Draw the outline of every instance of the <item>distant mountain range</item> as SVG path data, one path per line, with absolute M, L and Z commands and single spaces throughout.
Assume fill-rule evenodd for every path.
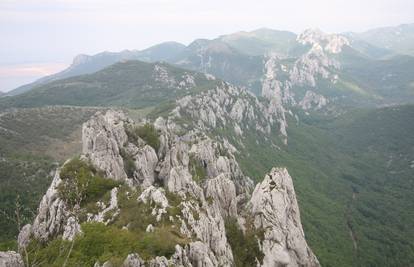
M 352 39 L 343 35 L 327 34 L 315 29 L 307 30 L 299 35 L 266 29 L 250 32 L 243 32 L 222 36 L 213 40 L 199 39 L 186 46 L 171 42 L 160 44 L 141 51 L 125 51 L 118 53 L 103 52 L 94 56 L 79 55 L 69 68 L 57 74 L 42 78 L 34 83 L 16 89 L 0 99 L 0 107 L 29 107 L 47 105 L 124 105 L 137 108 L 144 107 L 140 104 L 148 101 L 147 106 L 154 102 L 140 95 L 151 87 L 159 88 L 170 85 L 155 84 L 155 80 L 139 80 L 152 77 L 155 66 L 162 68 L 168 65 L 165 73 L 180 73 L 185 76 L 185 69 L 211 75 L 223 80 L 246 88 L 257 95 L 269 98 L 278 98 L 290 105 L 299 104 L 308 108 L 312 105 L 329 105 L 331 112 L 341 112 L 342 108 L 392 105 L 400 103 L 411 103 L 414 98 L 413 90 L 414 86 L 413 79 L 414 57 L 403 55 L 383 54 L 377 58 L 382 50 L 360 40 Z
M 290 32 L 263 28 L 249 32 L 239 32 L 232 34 L 224 35 L 212 40 L 198 39 L 187 46 L 174 42 L 165 42 L 140 51 L 136 50 L 116 52 L 103 52 L 92 56 L 86 55 L 79 55 L 75 57 L 72 64 L 66 69 L 58 73 L 44 77 L 32 83 L 21 86 L 7 93 L 10 96 L 20 94 L 40 85 L 56 80 L 84 74 L 89 74 L 100 70 L 110 65 L 123 60 L 139 60 L 149 62 L 164 61 L 197 71 L 207 72 L 234 83 L 248 86 L 256 93 L 259 89 L 258 81 L 256 76 L 261 74 L 260 66 L 264 56 L 271 52 L 283 57 L 294 57 L 298 51 L 297 34 Z M 361 33 L 343 33 L 350 41 L 350 46 L 364 55 L 372 59 L 380 59 L 400 54 L 414 55 L 414 23 L 395 27 L 380 28 Z
M 392 27 L 386 27 L 373 29 L 365 32 L 359 33 L 351 33 L 347 35 L 357 41 L 363 41 L 382 49 L 388 50 L 394 53 L 403 54 L 414 56 L 414 24 L 403 24 L 398 26 Z

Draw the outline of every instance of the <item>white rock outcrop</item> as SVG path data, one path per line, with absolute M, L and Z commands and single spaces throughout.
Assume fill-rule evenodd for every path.
M 207 199 L 211 198 L 213 205 L 218 205 L 214 208 L 221 210 L 220 211 L 223 217 L 237 217 L 237 207 L 236 188 L 233 181 L 228 178 L 226 174 L 221 174 L 216 177 L 207 181 L 206 186 L 205 194 Z
M 307 29 L 298 36 L 297 39 L 298 42 L 305 45 L 308 44 L 315 46 L 316 45 L 323 47 L 324 51 L 334 54 L 340 53 L 342 51 L 343 47 L 350 44 L 349 40 L 345 37 L 337 34 L 327 34 L 318 29 Z
M 156 216 L 156 220 L 160 222 L 162 215 L 167 213 L 166 208 L 170 206 L 169 205 L 168 200 L 165 195 L 165 190 L 162 188 L 157 188 L 153 186 L 150 186 L 144 190 L 138 198 L 137 200 L 144 203 L 154 207 L 152 211 L 152 216 Z
M 196 128 L 202 131 L 210 131 L 218 127 L 231 126 L 240 137 L 243 137 L 243 133 L 251 127 L 265 133 L 270 133 L 271 131 L 283 133 L 283 125 L 279 125 L 280 113 L 276 112 L 269 112 L 268 107 L 262 104 L 255 96 L 244 89 L 223 82 L 213 90 L 206 91 L 194 96 L 186 96 L 178 100 L 176 109 L 174 113 L 176 118 L 185 117 L 191 118 L 191 125 Z
M 327 79 L 331 80 L 334 79 L 335 75 L 332 70 L 340 69 L 340 64 L 337 60 L 333 58 L 327 53 L 324 50 L 317 42 L 311 49 L 296 60 L 293 67 L 289 73 L 289 78 L 292 85 L 306 86 L 315 87 L 319 78 Z
M 140 184 L 142 187 L 146 187 L 150 186 L 154 183 L 155 179 L 155 170 L 158 160 L 156 152 L 151 146 L 145 144 L 141 147 L 137 147 L 130 142 L 126 148 L 126 152 L 131 156 L 134 162 L 135 168 L 134 172 L 133 177 L 136 183 Z
M 328 99 L 326 98 L 322 95 L 316 93 L 310 90 L 308 90 L 305 95 L 303 99 L 299 102 L 299 106 L 304 110 L 308 110 L 313 109 L 318 110 L 322 108 L 328 104 Z
M 37 239 L 42 241 L 46 241 L 58 234 L 62 232 L 65 224 L 68 217 L 68 210 L 64 201 L 60 199 L 58 191 L 58 187 L 61 182 L 59 169 L 55 174 L 55 175 L 50 186 L 40 202 L 37 215 L 31 227 L 31 234 Z M 21 232 L 23 235 L 27 236 L 27 231 Z M 22 243 L 26 243 L 28 242 L 22 241 Z M 22 240 L 25 238 L 21 237 Z
M 264 230 L 264 239 L 260 241 L 261 245 L 261 249 L 264 254 L 263 262 L 261 266 L 265 267 L 282 266 L 320 266 L 318 261 L 306 242 L 300 219 L 300 214 L 292 179 L 285 168 L 273 168 L 261 183 L 257 184 L 249 204 L 249 208 L 254 220 L 254 227 Z
M 132 254 L 129 254 L 123 263 L 123 266 L 126 267 L 144 267 L 145 265 L 145 261 L 136 253 Z
M 127 141 L 128 139 L 124 126 L 127 119 L 123 113 L 116 112 L 111 109 L 104 114 L 99 112 L 90 120 L 83 125 L 82 130 L 82 144 L 83 155 L 88 158 L 95 167 L 105 172 L 106 176 L 116 180 L 126 180 L 128 177 L 124 170 L 124 164 L 123 159 L 120 154 L 120 150 Z
M 81 233 L 81 228 L 78 221 L 77 217 L 73 216 L 72 216 L 68 218 L 65 227 L 64 225 L 63 236 L 62 234 L 63 239 L 71 241 L 74 239 L 77 234 Z

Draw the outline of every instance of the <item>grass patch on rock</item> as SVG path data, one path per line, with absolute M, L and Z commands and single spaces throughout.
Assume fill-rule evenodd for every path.
M 86 162 L 78 158 L 74 158 L 65 164 L 61 170 L 60 175 L 62 181 L 58 187 L 59 196 L 71 207 L 78 205 L 84 206 L 84 204 L 96 201 L 105 195 L 109 191 L 121 183 L 108 178 L 103 178 L 102 174 L 98 172 L 95 168 Z
M 141 126 L 131 126 L 126 128 L 126 132 L 129 140 L 131 142 L 138 146 L 139 144 L 139 138 L 140 138 L 157 151 L 159 150 L 160 144 L 158 133 L 153 124 L 147 123 Z
M 260 231 L 254 229 L 248 225 L 247 225 L 245 233 L 241 230 L 235 218 L 228 218 L 225 222 L 226 236 L 229 243 L 232 249 L 234 258 L 234 263 L 236 267 L 245 267 L 256 266 L 257 261 L 262 262 L 264 255 L 260 250 L 258 240 L 262 234 Z

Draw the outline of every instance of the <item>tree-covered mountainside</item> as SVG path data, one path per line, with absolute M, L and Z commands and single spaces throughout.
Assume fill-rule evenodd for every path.
M 15 109 L 0 113 L 0 188 L 2 193 L 0 197 L 0 210 L 2 214 L 0 221 L 2 231 L 0 235 L 1 242 L 14 239 L 18 230 L 15 220 L 16 203 L 22 207 L 22 223 L 28 222 L 32 219 L 42 195 L 49 184 L 56 166 L 67 158 L 80 153 L 81 149 L 80 139 L 81 135 L 81 124 L 97 111 L 97 108 L 55 107 L 43 107 L 45 108 L 22 109 Z
M 214 77 L 177 68 L 164 63 L 147 63 L 140 61 L 126 61 L 118 63 L 96 73 L 74 77 L 49 83 L 35 88 L 23 94 L 11 97 L 5 97 L 0 100 L 0 109 L 15 107 L 39 107 L 49 105 L 99 106 L 117 106 L 139 108 L 143 108 L 153 106 L 165 101 L 174 99 L 186 94 L 200 91 L 214 87 L 216 82 Z
M 263 55 L 269 52 L 275 52 L 281 54 L 288 54 L 291 47 L 295 42 L 296 34 L 288 31 L 281 31 L 263 28 L 248 32 L 237 32 L 237 33 L 220 36 L 218 39 L 228 44 L 241 52 L 245 54 L 257 56 Z
M 376 60 L 361 58 L 359 59 L 346 54 L 340 55 L 342 63 L 342 70 L 343 76 L 348 78 L 350 83 L 352 82 L 357 87 L 363 90 L 363 94 L 370 95 L 376 100 L 372 101 L 382 105 L 389 104 L 408 103 L 412 102 L 414 98 L 414 89 L 413 76 L 414 57 L 408 56 L 394 56 L 387 59 L 380 60 Z
M 413 211 L 414 200 L 411 193 L 414 174 L 413 156 L 414 146 L 413 124 L 414 106 L 402 106 L 351 112 L 329 121 L 304 119 L 298 127 L 291 124 L 289 133 L 290 142 L 283 160 L 294 177 L 303 213 L 304 227 L 309 243 L 313 246 L 323 265 L 328 266 L 350 265 L 365 266 L 408 266 L 414 261 L 413 246 Z M 332 258 L 332 247 L 336 247 L 335 243 L 341 246 L 341 253 Z M 311 197 L 307 194 L 323 196 L 317 203 L 310 204 Z M 325 231 L 323 235 L 314 235 L 316 229 Z M 331 246 L 327 245 L 335 238 Z

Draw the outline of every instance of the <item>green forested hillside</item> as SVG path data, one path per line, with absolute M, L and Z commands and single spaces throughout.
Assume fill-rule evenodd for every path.
M 294 180 L 301 210 L 302 220 L 307 239 L 323 266 L 409 266 L 414 260 L 414 211 L 414 199 L 412 195 L 414 174 L 414 106 L 401 106 L 372 110 L 354 111 L 336 118 L 326 119 L 309 116 L 302 117 L 298 123 L 293 118 L 289 124 L 288 133 L 289 139 L 287 147 L 276 148 L 256 141 L 255 136 L 248 137 L 246 149 L 250 154 L 240 154 L 240 159 L 246 173 L 257 178 L 274 165 L 287 166 Z
M 343 75 L 368 93 L 377 98 L 375 102 L 385 104 L 408 103 L 414 99 L 414 88 L 413 77 L 414 57 L 408 56 L 397 56 L 389 59 L 379 60 L 364 59 L 364 60 L 359 59 L 351 60 L 347 59 L 342 70 Z
M 97 106 L 117 106 L 124 107 L 141 108 L 153 106 L 167 100 L 174 99 L 189 93 L 201 91 L 215 86 L 216 81 L 208 79 L 204 74 L 188 71 L 163 63 L 152 64 L 139 61 L 125 61 L 113 65 L 96 73 L 69 78 L 42 85 L 20 95 L 0 99 L 0 110 L 12 107 L 39 107 L 49 105 Z
M 49 185 L 54 171 L 58 164 L 70 157 L 81 152 L 81 124 L 99 109 L 93 108 L 55 107 L 43 107 L 45 108 L 21 109 L 15 109 L 0 113 L 0 192 L 0 213 L 0 223 L 2 231 L 0 232 L 0 249 L 3 250 L 1 243 L 15 239 L 18 229 L 15 220 L 16 200 L 22 206 L 22 224 L 31 221 L 37 208 L 41 198 Z

